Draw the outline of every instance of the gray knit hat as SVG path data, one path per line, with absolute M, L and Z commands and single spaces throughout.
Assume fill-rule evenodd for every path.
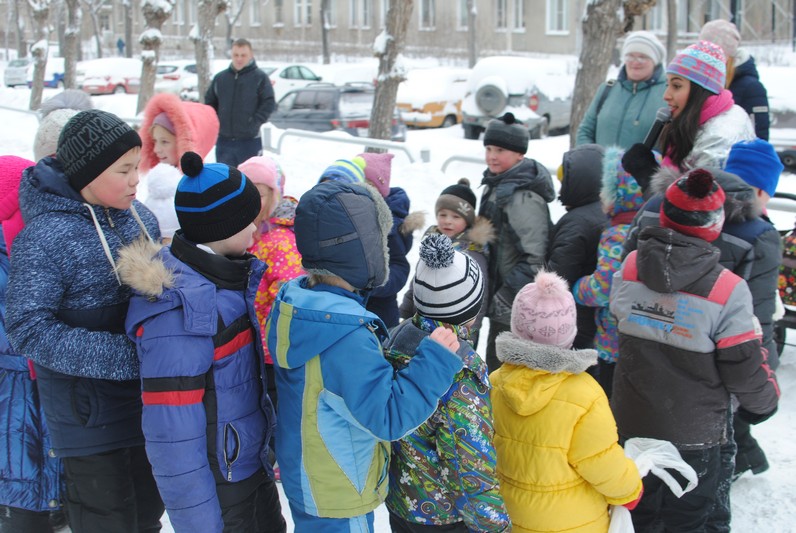
M 56 158 L 60 163 L 72 187 L 79 192 L 94 180 L 112 164 L 132 148 L 143 146 L 140 137 L 129 125 L 115 115 L 104 111 L 92 109 L 78 113 L 67 122 L 59 137 Z
M 622 48 L 622 57 L 630 53 L 640 53 L 652 59 L 655 65 L 664 64 L 666 61 L 666 49 L 656 35 L 648 31 L 637 31 L 628 34 L 625 39 Z
M 488 123 L 484 136 L 484 146 L 497 146 L 515 152 L 523 154 L 527 153 L 529 138 L 529 132 L 523 123 L 517 121 L 512 113 L 507 112 L 502 116 L 492 120 Z
M 42 102 L 39 112 L 41 119 L 33 144 L 34 160 L 38 161 L 44 157 L 53 155 L 56 153 L 59 136 L 66 123 L 78 112 L 94 108 L 90 99 L 86 92 L 76 89 L 66 89 Z

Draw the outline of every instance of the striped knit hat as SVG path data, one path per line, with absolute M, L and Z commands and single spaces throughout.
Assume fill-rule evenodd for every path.
M 236 234 L 253 222 L 260 212 L 261 204 L 259 192 L 253 183 L 237 169 L 221 163 L 203 164 L 201 156 L 194 152 L 187 152 L 181 157 L 180 165 L 185 175 L 179 183 L 175 194 L 174 203 L 181 229 L 185 238 L 195 243 L 204 243 L 224 240 Z
M 319 180 L 318 184 L 327 181 L 340 181 L 346 183 L 365 183 L 365 174 L 364 169 L 366 165 L 365 161 L 360 157 L 355 157 L 351 160 L 341 159 L 336 160 L 333 164 L 326 168 Z
M 724 209 L 725 193 L 708 170 L 702 168 L 698 168 L 679 178 L 666 189 L 660 212 L 661 225 L 687 235 L 700 238 L 710 242 L 716 240 L 721 233 L 724 221 Z
M 454 249 L 452 242 L 446 235 L 432 234 L 423 239 L 420 250 L 420 260 L 417 265 L 413 292 L 414 302 L 418 313 L 422 316 L 454 325 L 462 325 L 476 317 L 481 307 L 484 294 L 484 282 L 479 266 L 471 257 Z
M 726 58 L 721 46 L 708 41 L 699 41 L 677 54 L 667 68 L 667 73 L 683 77 L 715 94 L 719 94 L 724 88 L 726 77 Z

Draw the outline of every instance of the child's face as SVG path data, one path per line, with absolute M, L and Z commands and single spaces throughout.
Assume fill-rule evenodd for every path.
M 673 118 L 678 116 L 686 106 L 690 93 L 691 84 L 690 80 L 671 74 L 667 74 L 667 87 L 664 93 L 663 98 L 669 107 Z
M 173 166 L 178 166 L 178 158 L 176 136 L 160 125 L 154 125 L 152 129 L 153 150 L 160 163 L 164 163 Z
M 524 158 L 524 154 L 516 152 L 492 145 L 485 146 L 485 161 L 490 172 L 494 174 L 501 174 L 514 166 Z
M 137 186 L 139 182 L 138 167 L 141 155 L 141 150 L 138 146 L 128 151 L 108 167 L 96 178 L 80 191 L 81 196 L 90 204 L 123 210 L 129 209 L 136 196 Z
M 260 183 L 254 184 L 260 193 L 261 205 L 261 210 L 254 222 L 255 226 L 259 227 L 260 223 L 265 219 L 269 218 L 271 213 L 267 212 L 271 205 L 273 191 L 266 185 Z
M 437 225 L 440 232 L 448 237 L 452 238 L 462 233 L 466 228 L 467 224 L 465 219 L 456 212 L 448 209 L 440 209 L 437 213 L 436 217 L 437 221 Z
M 216 254 L 233 257 L 237 257 L 246 253 L 253 243 L 253 237 L 256 230 L 254 223 L 250 223 L 248 226 L 236 234 L 224 240 L 211 243 L 206 243 Z

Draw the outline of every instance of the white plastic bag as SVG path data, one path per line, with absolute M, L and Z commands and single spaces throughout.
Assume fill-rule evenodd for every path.
M 610 508 L 610 521 L 608 533 L 634 533 L 634 528 L 629 510 L 623 506 L 619 505 L 612 505 Z

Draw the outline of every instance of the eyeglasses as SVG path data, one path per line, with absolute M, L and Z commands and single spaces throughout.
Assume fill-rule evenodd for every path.
M 642 64 L 647 63 L 652 61 L 652 59 L 644 55 L 633 55 L 629 54 L 624 56 L 624 63 L 635 63 Z

